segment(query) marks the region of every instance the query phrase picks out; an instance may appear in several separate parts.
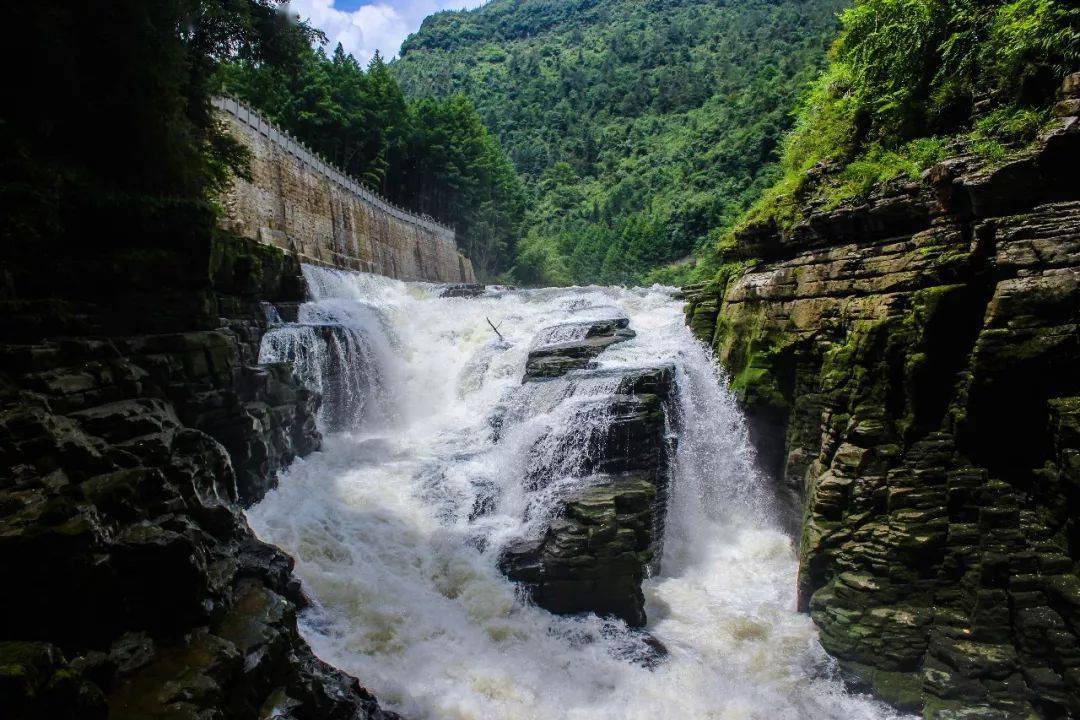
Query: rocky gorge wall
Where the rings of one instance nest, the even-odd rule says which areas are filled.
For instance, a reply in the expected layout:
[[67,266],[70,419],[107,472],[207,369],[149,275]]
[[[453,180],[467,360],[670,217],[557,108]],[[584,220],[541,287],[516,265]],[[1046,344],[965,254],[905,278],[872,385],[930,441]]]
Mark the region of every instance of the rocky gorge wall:
[[304,292],[298,260],[274,247],[211,232],[212,215],[184,206],[175,218],[169,208],[154,208],[145,229],[125,221],[109,245],[89,246],[74,237],[53,268],[47,285],[41,267],[13,269],[0,300],[0,556],[8,580],[0,604],[0,715],[20,720],[120,718],[292,718],[300,720],[390,718],[356,680],[319,661],[299,634],[295,617],[306,604],[290,557],[254,537],[240,508],[258,500],[273,486],[278,469],[321,446],[314,416],[320,400],[299,383],[288,365],[258,365],[259,342],[267,327],[264,303],[302,301]]
[[822,643],[857,678],[900,707],[934,718],[1055,718],[1080,714],[1080,377],[1080,77],[1074,75],[1064,88],[1057,126],[1025,155],[992,165],[973,157],[957,157],[931,169],[921,181],[880,187],[864,205],[810,209],[807,220],[788,230],[761,224],[736,234],[737,247],[717,281],[688,289],[687,320],[698,337],[712,346],[750,418],[761,460],[798,498],[802,509],[799,598],[818,626]]
[[404,280],[461,283],[476,282],[471,261],[458,251],[454,231],[426,217],[420,217],[395,206],[337,170],[251,108],[231,98],[214,98],[215,109],[230,131],[250,151],[250,179],[236,178],[224,201],[226,213],[222,223],[230,232],[296,253],[305,262],[378,274]]

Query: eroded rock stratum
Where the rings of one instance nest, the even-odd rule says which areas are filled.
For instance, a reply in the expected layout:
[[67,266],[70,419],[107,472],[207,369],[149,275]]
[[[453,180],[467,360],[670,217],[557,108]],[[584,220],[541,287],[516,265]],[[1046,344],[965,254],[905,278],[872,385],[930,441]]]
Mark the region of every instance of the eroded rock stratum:
[[1066,102],[1059,125],[1031,153],[991,167],[971,157],[954,159],[932,169],[922,182],[882,188],[863,206],[817,211],[789,232],[770,226],[753,227],[737,235],[738,246],[720,281],[688,289],[687,318],[694,332],[713,347],[750,417],[762,461],[802,500],[800,604],[812,614],[827,650],[894,704],[934,717],[1027,718],[1080,714],[1080,581],[1075,570],[1080,551],[1080,192],[1080,123]]
[[[306,605],[289,556],[255,538],[240,508],[264,497],[281,467],[321,445],[314,418],[319,399],[299,384],[288,365],[257,365],[257,352],[266,324],[260,302],[303,300],[299,264],[279,250],[230,237],[211,237],[204,226],[183,237],[141,236],[106,249],[70,247],[39,300],[16,266],[16,285],[31,290],[16,300],[4,299],[0,343],[0,559],[6,578],[0,609],[0,716],[33,720],[93,720],[97,718],[292,718],[299,720],[390,718],[357,681],[317,659],[297,631],[296,614]],[[90,273],[97,262],[119,274]]]

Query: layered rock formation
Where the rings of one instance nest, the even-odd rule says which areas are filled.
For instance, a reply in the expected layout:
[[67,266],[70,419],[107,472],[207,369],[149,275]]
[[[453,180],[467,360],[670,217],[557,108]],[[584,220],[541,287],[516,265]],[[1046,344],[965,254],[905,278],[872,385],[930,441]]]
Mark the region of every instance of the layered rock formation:
[[[261,301],[301,301],[300,265],[277,249],[234,238],[210,236],[205,225],[173,242],[166,236],[152,249],[133,245],[71,248],[54,277],[84,280],[36,290],[37,269],[15,268],[7,277],[0,330],[0,562],[9,581],[0,597],[0,706],[4,717],[35,719],[276,717],[317,720],[390,717],[357,682],[319,661],[298,633],[295,616],[305,603],[289,557],[255,538],[240,507],[259,500],[273,484],[277,470],[321,444],[313,419],[319,400],[297,382],[289,366],[256,364],[259,341],[266,328]],[[110,272],[147,273],[122,284],[111,283]],[[127,257],[141,257],[143,265],[123,265]]]
[[1059,106],[1060,122],[1031,152],[994,165],[968,156],[933,167],[922,182],[885,186],[860,206],[815,210],[790,232],[763,225],[738,234],[736,254],[717,282],[689,289],[688,321],[696,334],[713,347],[750,417],[762,460],[802,499],[799,604],[813,615],[825,648],[891,703],[936,718],[1062,717],[1080,714],[1080,533],[1080,332],[1080,128],[1074,95]]
[[[539,537],[525,539],[506,548],[500,563],[508,578],[523,584],[538,605],[561,615],[588,612],[621,618],[634,628],[646,623],[641,583],[651,569],[655,571],[662,539],[670,454],[665,406],[674,386],[670,367],[616,372],[615,394],[600,400],[608,416],[584,442],[568,449],[581,455],[577,464],[584,479],[580,486],[560,497],[554,520]],[[581,368],[610,345],[634,337],[625,318],[581,324],[578,340],[548,344],[529,353],[525,382],[542,382]],[[575,376],[580,382],[598,374],[611,375],[612,371],[590,371]],[[539,477],[533,481],[544,485],[550,478]]]
[[559,327],[581,338],[548,344],[529,353],[526,364],[525,381],[547,378],[559,377],[572,370],[584,368],[604,350],[612,345],[635,337],[634,331],[628,328],[629,322],[627,318],[564,325]]

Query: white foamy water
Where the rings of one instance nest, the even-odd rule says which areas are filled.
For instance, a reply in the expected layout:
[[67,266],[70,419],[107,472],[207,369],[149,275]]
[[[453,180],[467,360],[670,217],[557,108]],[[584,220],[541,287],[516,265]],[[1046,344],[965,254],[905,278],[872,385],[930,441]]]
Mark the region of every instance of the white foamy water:
[[[357,413],[352,431],[328,433],[322,452],[297,461],[249,518],[259,536],[288,550],[315,608],[302,617],[302,630],[320,657],[358,677],[385,705],[412,719],[785,719],[895,717],[882,704],[844,691],[808,617],[795,612],[796,559],[792,541],[772,518],[769,486],[755,473],[743,423],[705,349],[685,329],[680,304],[661,288],[632,290],[601,288],[519,291],[475,299],[438,299],[435,287],[305,268],[316,301],[303,308],[302,321],[344,324],[357,332],[373,380],[348,379],[367,406],[392,409]],[[631,660],[644,649],[641,636],[614,620],[557,617],[523,602],[495,565],[503,543],[540,528],[558,491],[582,482],[579,462],[592,428],[602,427],[618,379],[587,371],[549,382],[520,385],[529,347],[575,337],[576,329],[552,329],[582,320],[628,316],[638,338],[612,347],[597,359],[601,368],[674,365],[678,392],[670,412],[678,438],[660,573],[645,583],[649,631],[671,654],[653,670]],[[302,354],[280,337],[264,346],[264,360]],[[294,329],[288,342],[303,342],[308,330]],[[496,324],[506,341],[497,339],[487,320]]]

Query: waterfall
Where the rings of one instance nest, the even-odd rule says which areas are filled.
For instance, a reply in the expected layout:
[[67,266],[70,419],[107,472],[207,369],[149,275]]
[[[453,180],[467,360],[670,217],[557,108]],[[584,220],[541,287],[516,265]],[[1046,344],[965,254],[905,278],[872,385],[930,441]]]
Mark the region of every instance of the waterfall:
[[[388,706],[410,718],[572,718],[748,718],[775,719],[896,717],[880,703],[845,690],[808,617],[795,612],[796,551],[774,516],[769,484],[756,472],[743,421],[707,351],[684,327],[680,306],[665,289],[580,288],[506,291],[471,299],[441,297],[437,286],[304,267],[313,300],[301,308],[299,323],[277,327],[264,339],[263,358],[293,361],[304,381],[324,394],[324,450],[296,462],[248,517],[259,536],[288,550],[313,605],[302,617],[302,630],[320,657],[355,675]],[[608,618],[555,616],[528,603],[498,569],[500,550],[519,538],[537,533],[550,521],[559,494],[588,482],[626,369],[672,366],[676,385],[668,413],[675,441],[660,571],[645,582],[647,635]],[[637,337],[605,349],[593,366],[556,379],[521,384],[529,349],[582,338],[582,321],[628,317]],[[643,662],[652,637],[665,645],[669,655],[660,663]]]
[[324,431],[360,430],[389,422],[394,416],[394,386],[388,379],[394,368],[393,334],[381,309],[349,293],[355,289],[345,273],[307,268],[306,273],[315,301],[301,306],[297,323],[288,324],[278,323],[265,334],[260,353],[260,362],[290,362],[303,383],[323,397],[319,419]]

